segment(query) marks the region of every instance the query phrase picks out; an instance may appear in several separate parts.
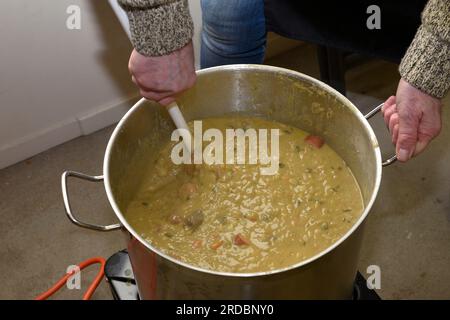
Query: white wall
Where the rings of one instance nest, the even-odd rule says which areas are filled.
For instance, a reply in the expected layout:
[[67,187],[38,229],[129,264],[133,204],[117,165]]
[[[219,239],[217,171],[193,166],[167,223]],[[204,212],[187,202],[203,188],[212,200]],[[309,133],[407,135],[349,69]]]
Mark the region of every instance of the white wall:
[[[2,0],[0,7],[0,169],[83,134],[88,134],[118,121],[138,97],[137,91],[131,82],[127,69],[129,54],[132,48],[126,33],[107,0]],[[67,30],[66,25],[67,14],[66,10],[69,5],[79,5],[81,9],[81,30]],[[200,0],[192,0],[190,3],[196,26],[195,44],[198,63],[199,42],[198,38],[201,22]],[[116,0],[110,1],[121,16],[123,24],[127,25],[126,17],[117,6]]]
[[[0,169],[25,159],[59,144],[84,134],[88,134],[117,122],[139,97],[136,89],[130,80],[127,68],[129,55],[132,48],[126,32],[128,23],[125,15],[114,0],[1,0],[0,5]],[[194,44],[197,68],[199,63],[201,19],[200,0],[189,0],[191,12],[195,26]],[[67,12],[68,5],[77,5],[81,7],[81,30],[68,30],[66,26]],[[274,42],[277,52],[282,48],[289,49],[293,44],[277,37],[269,37],[269,45]]]
[[[131,104],[137,92],[130,80],[127,69],[128,59],[131,47],[127,37],[106,0],[2,0],[0,6],[0,168],[4,167],[82,134],[86,134],[115,122]],[[81,9],[81,30],[70,30],[66,29],[67,7],[72,4],[79,5]]]

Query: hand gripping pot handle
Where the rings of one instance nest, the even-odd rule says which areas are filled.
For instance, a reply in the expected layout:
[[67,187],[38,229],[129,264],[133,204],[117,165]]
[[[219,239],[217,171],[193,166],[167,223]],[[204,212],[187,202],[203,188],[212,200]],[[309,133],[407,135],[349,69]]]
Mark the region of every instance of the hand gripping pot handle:
[[[370,119],[378,113],[380,112],[384,104],[385,103],[382,103],[367,114],[366,113],[365,117],[368,121]],[[384,161],[382,163],[383,168],[390,165],[397,161],[397,156],[395,155]]]
[[121,228],[122,226],[121,224],[103,225],[92,224],[83,222],[77,219],[74,215],[71,208],[69,195],[68,192],[68,178],[72,177],[87,181],[94,182],[100,182],[104,180],[104,176],[90,176],[85,174],[72,171],[67,171],[62,174],[61,181],[62,192],[66,214],[70,221],[76,225],[85,228],[97,231],[101,231],[105,232],[109,231],[113,231]]

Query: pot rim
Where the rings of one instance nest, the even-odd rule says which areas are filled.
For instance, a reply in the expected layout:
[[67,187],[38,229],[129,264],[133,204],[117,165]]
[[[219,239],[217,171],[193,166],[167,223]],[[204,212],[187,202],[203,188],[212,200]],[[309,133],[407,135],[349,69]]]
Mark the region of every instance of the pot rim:
[[375,153],[376,163],[376,176],[375,185],[368,203],[360,217],[346,233],[337,241],[332,245],[310,258],[290,266],[273,270],[263,272],[243,273],[221,272],[197,267],[178,260],[162,252],[140,236],[128,223],[118,206],[113,195],[109,175],[109,162],[112,150],[118,135],[130,116],[139,108],[148,101],[144,98],[138,101],[122,118],[114,130],[110,138],[106,149],[103,166],[105,190],[109,201],[117,217],[129,233],[148,249],[162,257],[176,264],[192,270],[213,275],[241,278],[259,277],[278,274],[306,266],[331,252],[341,244],[355,232],[367,217],[377,196],[381,184],[382,166],[381,151],[375,133],[367,120],[351,101],[333,88],[319,80],[299,72],[283,68],[271,66],[250,64],[237,64],[233,65],[219,66],[196,71],[198,76],[225,70],[243,70],[273,72],[284,74],[296,78],[304,80],[318,86],[334,95],[354,113],[363,124],[368,134]]

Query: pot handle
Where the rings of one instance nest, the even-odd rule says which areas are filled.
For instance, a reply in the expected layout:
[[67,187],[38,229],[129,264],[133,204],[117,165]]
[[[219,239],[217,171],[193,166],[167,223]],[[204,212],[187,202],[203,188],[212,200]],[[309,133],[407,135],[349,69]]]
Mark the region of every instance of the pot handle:
[[[370,119],[378,113],[380,112],[384,104],[385,103],[382,103],[364,116],[368,120]],[[382,166],[385,167],[390,165],[396,162],[397,160],[397,156],[395,155],[390,158],[382,162]]]
[[69,177],[72,177],[92,182],[100,182],[104,180],[104,176],[90,176],[85,174],[72,171],[67,171],[62,174],[61,181],[62,193],[64,202],[65,210],[67,216],[71,222],[80,227],[86,228],[91,230],[100,231],[111,231],[119,229],[123,226],[120,224],[107,225],[105,226],[93,224],[83,222],[79,220],[73,215],[70,203],[67,184]]

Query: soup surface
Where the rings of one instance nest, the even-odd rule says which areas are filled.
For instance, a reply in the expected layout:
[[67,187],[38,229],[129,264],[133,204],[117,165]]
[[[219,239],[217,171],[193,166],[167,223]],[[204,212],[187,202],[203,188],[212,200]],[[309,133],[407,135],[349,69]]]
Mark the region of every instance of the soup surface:
[[311,136],[299,129],[276,122],[256,118],[229,117],[202,119],[203,129],[214,128],[224,131],[231,128],[279,129],[279,169],[275,175],[262,175],[258,164],[196,165],[175,165],[170,156],[175,142],[168,142],[143,175],[142,185],[126,210],[127,221],[146,240],[164,253],[189,264],[214,271],[247,273],[268,271],[289,266],[316,255],[340,239],[353,225],[361,215],[364,207],[359,187],[352,173],[343,160],[325,143],[319,137]]

